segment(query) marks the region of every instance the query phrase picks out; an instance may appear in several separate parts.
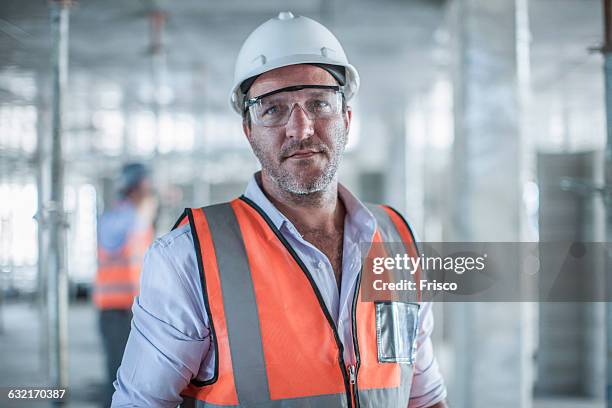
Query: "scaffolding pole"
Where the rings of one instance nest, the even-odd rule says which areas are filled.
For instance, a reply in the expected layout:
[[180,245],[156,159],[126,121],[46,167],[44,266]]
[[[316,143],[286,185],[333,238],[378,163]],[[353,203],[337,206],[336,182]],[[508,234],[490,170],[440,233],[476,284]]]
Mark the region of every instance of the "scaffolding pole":
[[[612,185],[612,0],[603,0],[604,24],[604,45],[602,49],[604,57],[605,96],[606,108],[607,136],[605,156],[605,180],[606,186]],[[606,302],[606,404],[607,408],[612,408],[612,303]],[[612,197],[607,193],[604,197],[606,216],[606,241],[609,243],[612,239]],[[608,246],[606,263],[607,277],[606,281],[608,300],[612,295],[612,281],[609,272],[612,267],[612,254]]]
[[49,372],[48,363],[48,345],[47,320],[48,322],[46,289],[47,283],[47,262],[45,254],[47,247],[46,241],[47,237],[45,214],[44,208],[48,191],[48,178],[46,160],[48,155],[46,131],[47,127],[47,111],[42,93],[40,90],[43,86],[43,79],[40,75],[37,80],[38,91],[36,109],[37,107],[37,126],[36,176],[37,188],[37,211],[35,217],[37,224],[37,292],[39,323],[39,360],[45,372]]
[[150,27],[150,43],[152,82],[152,87],[153,91],[152,96],[152,108],[155,119],[155,135],[154,144],[155,142],[154,156],[158,157],[161,138],[161,117],[162,111],[164,86],[166,85],[166,58],[163,39],[164,28],[168,14],[161,10],[155,9],[149,13]]
[[57,388],[66,388],[68,380],[67,365],[67,332],[68,286],[65,264],[65,232],[66,226],[64,210],[64,175],[62,151],[62,127],[63,103],[68,67],[69,1],[61,0],[54,0],[49,3],[50,20],[53,48],[51,64],[52,68],[52,129],[50,169],[50,201],[46,207],[48,214],[45,218],[48,223],[49,238],[46,254],[46,259],[48,263],[47,300],[48,309],[49,355],[49,365],[50,385]]

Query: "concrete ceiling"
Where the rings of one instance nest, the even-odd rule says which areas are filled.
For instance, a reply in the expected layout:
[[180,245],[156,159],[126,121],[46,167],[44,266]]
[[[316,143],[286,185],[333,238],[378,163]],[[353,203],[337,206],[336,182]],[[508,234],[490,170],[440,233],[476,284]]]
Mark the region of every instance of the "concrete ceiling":
[[[92,129],[91,113],[110,105],[126,112],[151,109],[152,70],[150,13],[161,9],[167,16],[163,34],[166,76],[165,84],[170,96],[165,110],[192,113],[197,117],[206,111],[230,115],[226,97],[232,81],[233,63],[242,41],[257,26],[281,10],[288,10],[315,18],[330,27],[340,39],[353,64],[358,67],[362,80],[359,103],[366,110],[381,115],[395,107],[402,109],[404,102],[415,95],[428,93],[439,74],[450,76],[449,34],[447,28],[448,2],[441,0],[257,0],[226,0],[219,2],[194,0],[156,1],[118,0],[83,0],[72,6],[70,21],[70,67],[67,123],[70,128]],[[601,117],[602,105],[601,56],[587,53],[587,47],[598,45],[601,37],[600,0],[528,0],[530,13],[532,81],[534,92],[546,100],[568,94],[585,110],[590,110]],[[48,3],[43,1],[1,0],[0,5],[0,104],[36,104],[48,108],[51,42]]]
[[[201,106],[224,109],[235,57],[243,40],[255,27],[281,10],[291,9],[295,14],[303,14],[324,22],[339,36],[347,52],[357,66],[386,77],[381,60],[392,61],[388,66],[390,73],[399,67],[408,71],[407,81],[422,82],[415,76],[426,71],[410,61],[423,62],[422,54],[429,54],[434,42],[433,34],[443,22],[443,9],[438,1],[325,1],[267,0],[263,1],[229,0],[214,3],[197,0],[186,0],[162,2],[112,0],[79,2],[71,9],[70,28],[70,66],[72,90],[78,92],[78,83],[87,84],[87,90],[95,89],[97,80],[106,87],[110,81],[124,90],[128,104],[143,102],[143,89],[151,84],[150,25],[149,15],[155,9],[163,10],[167,15],[163,38],[168,84],[173,91],[175,108],[183,104],[190,108]],[[0,5],[0,68],[44,78],[48,76],[51,42],[46,2],[25,2],[17,0],[4,0]],[[11,94],[4,89],[0,97],[5,101]],[[17,98],[25,95],[12,95]]]
[[[444,27],[445,1],[389,0],[374,1],[358,0],[310,1],[288,0],[227,0],[215,3],[198,0],[160,1],[91,0],[78,2],[72,7],[70,25],[70,65],[72,90],[79,93],[78,83],[88,84],[87,90],[96,89],[96,81],[103,87],[112,82],[125,91],[127,104],[143,102],[143,89],[151,85],[150,24],[149,14],[154,10],[163,10],[167,15],[163,37],[168,83],[174,94],[173,102],[179,106],[184,103],[188,108],[202,106],[224,109],[227,90],[230,86],[233,62],[242,41],[252,29],[281,10],[289,9],[298,14],[308,15],[329,25],[341,40],[348,54],[367,78],[383,87],[398,87],[403,90],[422,84],[427,79],[433,65],[442,63],[435,52],[444,36],[438,35]],[[576,64],[588,63],[587,45],[598,45],[601,35],[600,0],[529,0],[532,39],[532,61],[534,88],[549,88]],[[47,2],[37,1],[3,0],[0,4],[0,71],[41,79],[48,77],[51,43]],[[27,93],[14,95],[12,90],[0,86],[0,101],[32,97]]]
[[[533,102],[531,108],[529,126],[531,137],[540,148],[547,150],[558,150],[559,148],[584,149],[602,148],[605,142],[604,82],[602,54],[592,49],[602,46],[603,37],[603,13],[601,0],[530,0],[531,60]],[[560,138],[569,144],[565,147],[559,144]]]

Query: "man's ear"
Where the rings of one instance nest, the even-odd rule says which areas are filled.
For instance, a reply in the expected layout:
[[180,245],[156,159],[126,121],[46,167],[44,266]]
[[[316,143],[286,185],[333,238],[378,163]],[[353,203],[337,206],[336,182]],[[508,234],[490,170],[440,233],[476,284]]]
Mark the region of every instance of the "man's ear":
[[243,118],[242,124],[243,132],[247,139],[250,141],[251,131],[251,129],[249,121],[247,117],[245,115]]
[[352,117],[352,109],[351,107],[347,105],[346,107],[346,111],[343,115],[343,119],[344,121],[347,134],[348,135],[350,128]]

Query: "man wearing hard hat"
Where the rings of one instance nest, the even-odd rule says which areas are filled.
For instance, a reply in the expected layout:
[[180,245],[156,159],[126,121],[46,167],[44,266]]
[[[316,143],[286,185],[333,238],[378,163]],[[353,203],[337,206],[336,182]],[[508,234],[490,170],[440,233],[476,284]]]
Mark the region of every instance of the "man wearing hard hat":
[[446,390],[435,359],[430,338],[433,319],[429,302],[364,302],[361,281],[362,260],[360,243],[401,241],[412,251],[416,245],[408,225],[398,213],[386,206],[365,206],[338,182],[337,171],[347,140],[352,114],[348,102],[359,89],[359,76],[332,33],[316,21],[284,12],[257,28],[246,40],[238,56],[230,99],[233,110],[242,115],[244,132],[262,168],[250,181],[243,196],[230,202],[186,211],[170,233],[157,240],[148,252],[143,272],[141,292],[134,305],[133,327],[117,378],[113,406],[171,407],[178,405],[199,407],[445,407]]
[[102,214],[98,222],[98,266],[93,291],[93,300],[99,311],[99,324],[106,366],[106,380],[104,386],[104,401],[107,407],[110,403],[114,389],[112,385],[121,362],[124,349],[130,332],[131,308],[134,298],[138,293],[140,274],[146,250],[153,241],[153,220],[155,205],[150,182],[149,170],[141,163],[127,163],[122,167],[117,183],[119,200]]

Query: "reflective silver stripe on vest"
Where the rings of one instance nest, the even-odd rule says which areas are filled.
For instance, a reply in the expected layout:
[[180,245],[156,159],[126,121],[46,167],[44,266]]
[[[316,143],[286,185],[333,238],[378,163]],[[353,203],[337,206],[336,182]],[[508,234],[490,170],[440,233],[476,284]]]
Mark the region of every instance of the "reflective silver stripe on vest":
[[393,222],[386,211],[380,206],[371,204],[366,204],[367,207],[376,219],[378,228],[381,234],[383,241],[386,243],[392,242],[393,243],[398,243],[402,242],[401,237]]
[[[382,241],[388,256],[393,258],[397,255],[403,256],[405,254],[410,254],[407,247],[403,242],[399,232],[389,215],[381,206],[369,204],[365,204],[372,213],[376,219],[378,229],[381,235]],[[415,280],[417,275],[412,275],[406,270],[395,271],[395,278],[398,282],[400,279]],[[418,302],[417,291],[402,292],[402,300],[413,302]],[[415,252],[419,253],[414,236],[412,237],[415,247]],[[421,280],[425,274],[422,269],[421,276]],[[408,232],[412,235],[411,231]]]
[[103,257],[99,257],[98,264],[98,268],[119,267],[125,267],[140,266],[140,263],[143,261],[144,255],[134,255],[127,257],[113,257],[106,254],[106,260],[103,255]]
[[367,204],[368,209],[370,210],[376,219],[378,229],[381,235],[382,241],[384,242],[384,246],[389,257],[393,257],[397,254],[402,255],[407,252],[407,248],[404,245],[398,230],[386,211],[382,207],[375,205]]
[[235,383],[239,402],[247,406],[261,403],[269,400],[268,392],[269,388],[266,374],[263,350],[257,306],[251,274],[246,251],[237,219],[229,202],[204,208],[207,221],[215,251],[221,284]]
[[[347,404],[345,394],[339,394],[335,395],[330,395],[314,396],[299,398],[295,398],[263,402],[256,405],[248,405],[240,404],[239,407],[276,408],[347,408]],[[227,408],[231,406],[213,404],[195,399],[187,396],[179,407],[184,408]],[[386,404],[379,407],[387,408]],[[361,408],[365,408],[362,404]],[[405,408],[407,403],[403,408]]]
[[413,365],[403,363],[399,363],[401,377],[399,388],[375,389],[367,389],[365,390],[359,389],[360,408],[405,408],[408,406],[413,372]]
[[[399,407],[404,408],[408,406],[413,373],[413,365],[404,363],[399,363],[400,371],[400,384],[399,388],[387,389],[359,389],[359,397],[362,408],[369,407]],[[366,204],[367,208],[371,211],[377,221],[377,226],[388,254],[393,255],[399,253],[406,253],[407,250],[402,243],[403,242],[397,228],[386,211],[378,205]],[[398,245],[403,246],[398,249]],[[414,235],[412,237],[414,242]]]
[[[269,389],[264,357],[258,312],[253,283],[247,255],[237,218],[230,204],[225,203],[203,208],[206,217],[214,248],[219,272],[235,382],[239,406],[270,408],[309,407],[334,408],[347,406],[346,393],[279,400],[270,400]],[[188,406],[217,408],[221,406],[190,398],[185,398],[185,402],[180,406]]]
[[137,284],[123,283],[97,283],[94,288],[94,293],[132,293],[138,291],[139,287]]

